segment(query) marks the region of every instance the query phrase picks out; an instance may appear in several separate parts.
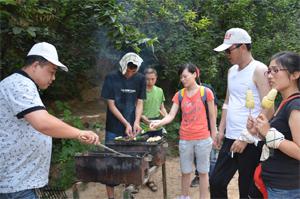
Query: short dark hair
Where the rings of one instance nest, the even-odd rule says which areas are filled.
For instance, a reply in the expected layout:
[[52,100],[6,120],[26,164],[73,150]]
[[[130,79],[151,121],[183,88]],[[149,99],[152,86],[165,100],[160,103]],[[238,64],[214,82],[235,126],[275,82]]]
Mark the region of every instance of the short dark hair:
[[133,62],[128,62],[127,66],[129,69],[133,69],[137,68],[137,64],[136,66]]
[[145,76],[147,74],[155,74],[155,76],[157,76],[157,72],[154,68],[148,67],[150,68],[146,68],[144,71]]
[[200,83],[200,79],[199,74],[200,76],[200,71],[195,64],[188,62],[190,63],[187,63],[180,65],[178,72],[179,77],[183,72],[186,68],[190,73],[195,73],[197,74],[196,79],[196,81],[199,85]]
[[29,66],[35,62],[37,61],[42,65],[44,65],[48,63],[49,61],[43,57],[42,56],[34,55],[30,55],[25,58],[25,62],[24,67],[28,67]]

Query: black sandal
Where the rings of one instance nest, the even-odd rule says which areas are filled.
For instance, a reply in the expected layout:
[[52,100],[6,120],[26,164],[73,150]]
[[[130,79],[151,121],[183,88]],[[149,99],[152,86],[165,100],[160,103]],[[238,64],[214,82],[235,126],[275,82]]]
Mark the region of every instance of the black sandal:
[[146,185],[152,192],[156,192],[158,189],[157,185],[153,182],[155,181],[148,181],[146,184]]

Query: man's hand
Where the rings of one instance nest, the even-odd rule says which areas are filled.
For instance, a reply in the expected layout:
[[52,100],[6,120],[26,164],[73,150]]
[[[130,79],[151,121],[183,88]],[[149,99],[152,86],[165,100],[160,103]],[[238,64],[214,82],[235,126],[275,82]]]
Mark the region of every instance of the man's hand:
[[216,142],[216,149],[220,149],[224,138],[224,131],[219,131],[219,132],[216,136],[216,140],[215,138]]
[[230,149],[231,152],[236,153],[243,153],[243,152],[247,145],[247,142],[242,141],[238,140],[235,140]]
[[127,135],[132,138],[133,136],[134,138],[132,127],[127,121],[125,128],[125,131],[126,135]]
[[141,132],[142,128],[140,127],[140,123],[139,122],[135,122],[134,124],[133,131],[133,137],[134,137],[139,133]]
[[211,137],[213,141],[213,148],[218,149],[219,149],[218,146],[218,142],[217,137],[218,133],[214,132],[211,132]]
[[79,141],[87,144],[95,144],[95,145],[99,143],[99,138],[97,134],[91,131],[81,130],[80,130],[78,135],[77,138]]

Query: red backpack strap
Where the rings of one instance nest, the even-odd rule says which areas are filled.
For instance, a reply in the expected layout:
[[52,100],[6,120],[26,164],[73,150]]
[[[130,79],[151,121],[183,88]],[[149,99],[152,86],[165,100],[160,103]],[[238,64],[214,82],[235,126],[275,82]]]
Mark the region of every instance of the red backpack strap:
[[285,104],[293,99],[298,98],[300,98],[300,94],[296,94],[296,95],[291,96],[288,98],[282,101],[279,106],[274,115],[278,115],[277,114],[282,108]]

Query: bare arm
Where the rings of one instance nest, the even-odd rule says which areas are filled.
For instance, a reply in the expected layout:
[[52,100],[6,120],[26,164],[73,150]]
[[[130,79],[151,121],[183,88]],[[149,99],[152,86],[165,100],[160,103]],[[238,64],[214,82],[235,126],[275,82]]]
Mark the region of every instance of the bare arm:
[[91,131],[87,131],[81,130],[71,126],[57,118],[48,113],[46,110],[39,110],[29,113],[24,116],[25,120],[29,122],[32,126],[33,128],[42,133],[49,136],[56,138],[70,138],[77,139],[80,141],[85,142],[91,144],[95,144],[99,142],[99,139],[97,135]]
[[150,126],[150,128],[155,129],[159,127],[169,123],[172,122],[176,115],[179,109],[179,105],[175,103],[174,102],[169,113],[161,120],[156,121],[151,123]]
[[222,111],[221,118],[219,126],[219,133],[223,135],[224,137],[224,133],[226,126],[226,121],[227,111],[227,107],[229,99],[229,93],[227,88],[226,97],[224,103],[222,107]]
[[[255,84],[258,89],[260,97],[260,99],[261,101],[263,97],[266,96],[271,89],[270,85],[269,85],[267,77],[264,76],[264,74],[267,70],[267,67],[262,65],[258,65],[254,71],[253,80]],[[263,109],[262,112],[263,113],[267,116],[268,119],[270,119],[274,113],[274,108],[270,108],[272,109]]]
[[125,119],[121,113],[117,108],[115,104],[115,101],[110,99],[107,100],[108,107],[109,109],[118,120],[124,125],[126,129],[125,132],[128,136],[132,137],[133,136],[132,133],[132,128],[130,123]]
[[214,101],[208,101],[207,103],[208,107],[210,127],[211,131],[211,136],[215,142],[215,140],[217,132],[216,122],[215,107]]
[[144,122],[146,124],[150,124],[150,120],[148,119],[149,118],[144,115],[142,115],[141,118],[142,122]]
[[140,122],[143,110],[143,101],[142,99],[138,99],[137,102],[135,114],[135,120],[133,130],[135,134],[135,135],[141,131]]
[[168,113],[164,105],[164,103],[162,103],[160,107],[160,113],[164,118]]
[[121,113],[117,108],[115,104],[115,101],[113,100],[109,100],[111,99],[107,100],[108,107],[109,109],[118,120],[126,127],[126,125],[128,125],[129,124],[130,125],[127,120],[125,119]]
[[293,139],[293,141],[285,140],[280,144],[278,149],[282,151],[282,152],[295,159],[300,160],[300,121],[300,111],[298,110],[293,110],[290,115],[289,122],[289,124],[291,131]]

